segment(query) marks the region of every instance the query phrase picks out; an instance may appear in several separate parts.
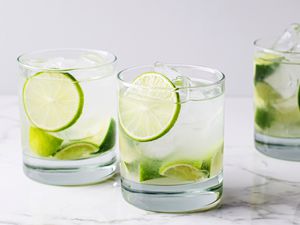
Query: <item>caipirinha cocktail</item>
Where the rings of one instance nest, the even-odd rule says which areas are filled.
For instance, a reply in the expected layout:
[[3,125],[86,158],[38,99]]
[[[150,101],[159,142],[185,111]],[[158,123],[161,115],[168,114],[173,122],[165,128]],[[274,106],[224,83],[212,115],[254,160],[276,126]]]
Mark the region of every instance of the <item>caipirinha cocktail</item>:
[[222,173],[223,143],[223,106],[224,98],[222,85],[212,86],[210,80],[189,77],[188,70],[180,71],[180,67],[171,67],[157,63],[154,68],[133,74],[130,83],[120,83],[119,88],[119,138],[121,161],[121,174],[123,178],[123,183],[129,182],[133,184],[150,185],[160,187],[162,192],[167,190],[169,186],[198,183],[204,182],[218,176]]
[[[71,185],[95,182],[108,175],[101,175],[101,165],[111,165],[116,163],[114,149],[116,137],[115,106],[114,102],[113,77],[115,57],[110,53],[102,51],[75,49],[67,49],[65,50],[53,50],[37,52],[23,55],[19,57],[20,69],[20,106],[22,126],[22,141],[24,160],[24,170],[32,178],[46,183]],[[94,173],[90,176],[86,168],[97,165],[98,174]],[[115,170],[110,169],[109,175]],[[88,171],[94,171],[90,167]]]

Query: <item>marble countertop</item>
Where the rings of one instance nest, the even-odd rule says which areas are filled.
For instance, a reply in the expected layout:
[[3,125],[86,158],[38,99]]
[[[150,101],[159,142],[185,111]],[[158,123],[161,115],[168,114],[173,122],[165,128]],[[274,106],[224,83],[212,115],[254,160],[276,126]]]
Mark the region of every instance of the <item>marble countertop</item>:
[[118,175],[103,183],[91,186],[69,187],[60,187],[44,185],[28,179],[22,172],[22,163],[17,98],[13,96],[0,96],[0,225],[88,225],[105,224],[128,225],[157,225],[161,224],[168,225],[210,225],[215,224],[226,225],[230,224],[241,225],[283,225],[287,224],[300,225],[300,163],[283,161],[269,158],[255,151],[253,143],[252,102],[250,98],[227,98],[226,103],[224,178],[224,195],[221,207],[207,212],[184,214],[169,214],[148,212],[135,208],[124,201],[121,196],[119,179]]

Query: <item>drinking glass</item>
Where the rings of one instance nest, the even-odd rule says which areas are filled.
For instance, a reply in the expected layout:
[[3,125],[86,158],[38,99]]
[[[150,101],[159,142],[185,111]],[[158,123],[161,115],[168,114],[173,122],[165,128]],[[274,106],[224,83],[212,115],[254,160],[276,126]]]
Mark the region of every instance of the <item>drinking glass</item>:
[[126,201],[142,209],[160,212],[184,212],[206,210],[216,206],[220,201],[222,194],[223,128],[224,106],[224,75],[217,70],[200,66],[167,64],[157,63],[154,65],[142,66],[126,69],[118,73],[118,108],[119,126],[120,164],[122,187],[122,194]]
[[[300,105],[300,51],[276,50],[278,43],[278,38],[262,39],[255,41],[255,46],[254,65],[255,69],[254,74],[254,94],[255,116],[255,143],[256,149],[266,155],[277,158],[287,160],[300,161],[300,113],[299,109]],[[288,39],[286,43],[291,43]]]
[[19,69],[20,91],[19,91],[24,171],[29,178],[43,183],[57,185],[78,185],[94,183],[107,179],[115,173],[116,166],[115,145],[116,134],[114,90],[113,85],[113,77],[116,61],[116,57],[109,52],[83,49],[59,49],[39,51],[18,56]]

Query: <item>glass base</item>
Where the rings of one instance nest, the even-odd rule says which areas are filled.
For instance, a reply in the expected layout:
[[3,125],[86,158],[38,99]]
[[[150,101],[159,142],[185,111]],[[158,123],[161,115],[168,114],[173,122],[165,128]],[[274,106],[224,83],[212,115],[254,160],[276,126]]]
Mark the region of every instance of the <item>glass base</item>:
[[80,185],[84,185],[96,183],[106,180],[114,175],[117,167],[117,162],[114,151],[110,151],[100,156],[92,158],[81,160],[64,161],[52,160],[37,158],[24,154],[24,163],[23,168],[24,172],[27,176],[33,180],[46,184],[55,185],[69,186]]
[[173,213],[184,212],[205,211],[218,206],[221,200],[222,191],[223,176],[221,172],[220,174],[206,181],[188,184],[163,186],[157,185],[149,185],[137,183],[122,178],[122,195],[127,202],[139,208],[150,211]]
[[255,133],[255,146],[258,151],[268,156],[279,159],[293,161],[300,161],[300,138],[280,138],[272,137],[265,135],[257,133]]

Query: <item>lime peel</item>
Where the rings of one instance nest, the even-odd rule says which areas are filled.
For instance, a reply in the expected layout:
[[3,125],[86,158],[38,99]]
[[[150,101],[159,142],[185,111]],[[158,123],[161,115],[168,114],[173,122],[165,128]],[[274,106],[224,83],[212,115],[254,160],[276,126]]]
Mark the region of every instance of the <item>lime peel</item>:
[[93,143],[98,146],[99,149],[98,150],[95,154],[102,153],[107,151],[113,148],[115,144],[116,140],[116,123],[114,119],[112,118],[110,118],[110,119],[103,123],[102,124],[99,132],[95,135],[94,136],[82,139],[82,141],[86,141],[92,143]]

